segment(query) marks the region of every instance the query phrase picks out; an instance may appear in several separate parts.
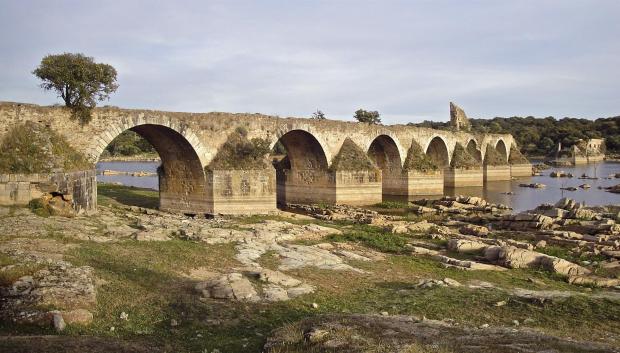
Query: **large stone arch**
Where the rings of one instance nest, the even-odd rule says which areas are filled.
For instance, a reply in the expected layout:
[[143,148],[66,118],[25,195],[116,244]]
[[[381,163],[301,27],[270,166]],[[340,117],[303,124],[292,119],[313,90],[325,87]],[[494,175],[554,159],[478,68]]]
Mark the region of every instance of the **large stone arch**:
[[402,168],[404,161],[400,152],[396,141],[390,136],[382,134],[373,139],[368,148],[367,153],[370,159],[381,169],[382,175],[382,194],[385,199],[385,195],[401,195],[403,192],[403,172]]
[[281,142],[282,138],[288,134],[295,131],[303,132],[313,139],[318,145],[329,165],[333,158],[333,153],[329,148],[321,133],[314,130],[311,125],[301,124],[286,124],[286,126],[284,127],[277,128],[274,134],[274,138],[271,138],[270,148],[273,149],[277,142]]
[[438,166],[443,167],[448,167],[450,164],[450,155],[448,145],[442,136],[437,135],[431,138],[425,147],[425,152]]
[[158,169],[160,202],[159,208],[168,211],[187,213],[209,212],[210,208],[208,204],[207,185],[203,162],[205,154],[202,152],[203,160],[198,151],[205,152],[196,136],[189,129],[169,121],[143,119],[142,121],[129,120],[117,125],[112,126],[96,138],[89,156],[96,161],[109,143],[124,131],[130,130],[135,132],[144,138],[155,148],[161,159],[161,164]]
[[401,172],[404,160],[399,149],[397,142],[394,138],[388,135],[382,134],[373,139],[367,150],[368,155],[379,168],[383,170],[388,170],[391,172]]
[[470,138],[468,142],[467,141],[466,149],[477,161],[482,162],[482,153],[479,147],[477,142],[474,138]]
[[277,141],[272,144],[272,149],[278,141],[286,148],[287,155],[282,160],[273,163],[276,170],[276,190],[277,202],[281,205],[288,203],[315,203],[320,201],[322,196],[328,201],[335,202],[334,196],[329,195],[329,187],[330,183],[328,170],[329,166],[326,151],[316,137],[308,131],[299,129],[294,129],[288,131],[280,136]]
[[211,158],[215,155],[215,151],[210,153],[204,146],[194,131],[186,125],[173,119],[157,117],[139,116],[140,117],[131,116],[114,123],[104,131],[93,138],[91,146],[88,149],[87,154],[93,162],[97,162],[101,154],[104,150],[112,141],[116,137],[126,130],[131,130],[138,126],[149,125],[166,127],[182,136],[192,148],[200,161],[202,168],[206,166]]

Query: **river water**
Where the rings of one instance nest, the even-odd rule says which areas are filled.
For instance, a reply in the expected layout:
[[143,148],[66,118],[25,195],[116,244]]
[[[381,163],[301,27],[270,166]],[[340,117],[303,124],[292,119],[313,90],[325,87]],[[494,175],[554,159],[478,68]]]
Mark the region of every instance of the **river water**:
[[[554,203],[563,197],[569,197],[589,205],[597,205],[620,204],[620,195],[607,192],[597,188],[616,185],[620,183],[620,179],[606,179],[610,174],[620,173],[620,163],[606,162],[573,167],[552,168],[542,172],[543,176],[538,176],[509,181],[489,183],[483,187],[448,189],[444,192],[450,195],[465,195],[480,196],[493,203],[500,203],[510,206],[517,212],[534,208],[542,203]],[[158,189],[158,181],[157,176],[135,177],[124,175],[97,175],[98,181],[111,183],[119,182],[125,185],[145,188]],[[160,162],[101,162],[97,164],[97,170],[110,170],[132,172],[143,171],[155,173]],[[549,177],[550,171],[559,170],[574,174],[574,178],[555,178]],[[538,189],[519,187],[519,183],[540,183],[545,184],[546,188]],[[585,173],[590,176],[598,176],[598,180],[585,180],[577,178]],[[581,189],[577,186],[585,183],[591,185],[590,189]],[[572,187],[577,187],[577,191],[560,190],[563,187]]]

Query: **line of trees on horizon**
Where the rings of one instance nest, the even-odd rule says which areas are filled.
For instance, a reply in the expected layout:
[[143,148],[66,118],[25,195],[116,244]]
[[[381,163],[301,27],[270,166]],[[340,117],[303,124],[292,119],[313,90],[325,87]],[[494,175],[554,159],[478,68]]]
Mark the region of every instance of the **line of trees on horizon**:
[[[570,147],[579,141],[594,138],[604,138],[608,153],[620,154],[620,116],[601,118],[594,120],[566,117],[559,120],[553,117],[537,118],[532,116],[522,117],[513,116],[508,118],[502,117],[497,117],[490,119],[470,119],[473,133],[509,133],[514,136],[522,152],[530,156],[546,156],[553,152],[559,142],[564,147]],[[425,122],[409,125],[439,129],[450,129],[450,122],[443,122],[423,121]]]

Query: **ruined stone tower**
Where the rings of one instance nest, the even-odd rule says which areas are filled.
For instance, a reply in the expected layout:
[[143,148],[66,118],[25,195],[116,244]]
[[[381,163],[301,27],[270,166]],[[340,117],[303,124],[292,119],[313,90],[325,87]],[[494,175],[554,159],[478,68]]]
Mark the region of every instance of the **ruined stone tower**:
[[450,102],[450,120],[451,124],[457,131],[461,130],[465,130],[470,131],[471,125],[463,109],[458,106],[452,102]]

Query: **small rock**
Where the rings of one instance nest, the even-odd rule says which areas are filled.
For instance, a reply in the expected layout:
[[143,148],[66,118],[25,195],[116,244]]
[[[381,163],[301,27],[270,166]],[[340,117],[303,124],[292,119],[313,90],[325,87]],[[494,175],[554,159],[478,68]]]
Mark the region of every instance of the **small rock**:
[[66,328],[66,324],[61,313],[59,312],[54,312],[53,315],[53,323],[54,327],[57,332],[61,332]]
[[389,316],[389,313],[386,311],[382,311],[380,314],[383,316]]
[[518,320],[513,320],[512,322],[514,326],[519,326],[520,324]]
[[178,324],[177,320],[173,319],[170,320],[170,325],[171,327],[175,327],[179,325]]
[[111,327],[110,328],[111,333],[112,332],[115,331],[115,327],[113,326]]
[[307,342],[311,342],[312,343],[317,342],[321,340],[329,334],[330,333],[326,330],[319,329],[315,328],[312,328],[304,334],[304,338]]
[[129,315],[127,313],[123,312],[120,315],[120,319],[123,320],[128,320]]
[[483,324],[479,327],[481,328],[485,329],[483,328],[488,328],[489,326],[489,324]]
[[500,301],[494,304],[496,305],[494,306],[499,307],[504,306],[508,303],[505,301]]
[[444,278],[443,281],[444,282],[449,286],[453,287],[457,287],[461,286],[461,283],[453,279],[449,278]]
[[316,309],[320,306],[316,303],[312,303],[311,306],[312,308]]

